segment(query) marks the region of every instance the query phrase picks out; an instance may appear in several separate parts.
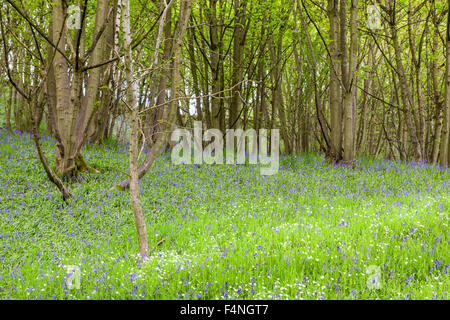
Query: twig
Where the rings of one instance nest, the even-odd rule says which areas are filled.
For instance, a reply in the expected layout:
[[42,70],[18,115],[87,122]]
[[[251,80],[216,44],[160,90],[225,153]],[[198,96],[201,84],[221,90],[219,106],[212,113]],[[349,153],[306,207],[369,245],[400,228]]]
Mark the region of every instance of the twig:
[[150,254],[151,254],[156,250],[158,246],[162,245],[165,241],[164,237],[163,239],[162,239],[159,241],[157,243],[148,253],[148,256],[150,256]]

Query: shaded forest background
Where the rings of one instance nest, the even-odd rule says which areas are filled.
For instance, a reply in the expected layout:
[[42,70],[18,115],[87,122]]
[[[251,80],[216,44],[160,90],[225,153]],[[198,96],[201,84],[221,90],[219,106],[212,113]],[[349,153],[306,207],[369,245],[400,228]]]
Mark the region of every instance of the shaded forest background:
[[[449,57],[448,6],[445,1],[393,0],[374,1],[340,0],[319,1],[297,0],[264,1],[260,0],[130,1],[130,17],[125,16],[122,0],[75,1],[43,1],[5,0],[1,6],[0,67],[2,126],[9,130],[28,131],[39,128],[57,139],[55,154],[56,176],[72,175],[76,172],[91,169],[82,156],[82,146],[88,142],[100,142],[109,138],[123,139],[129,123],[127,112],[134,108],[125,97],[129,86],[133,91],[129,97],[135,96],[136,137],[139,147],[145,143],[155,154],[167,143],[168,133],[175,126],[192,128],[195,120],[203,121],[205,128],[280,129],[283,154],[322,152],[335,161],[351,161],[358,156],[371,156],[410,161],[422,161],[446,166],[449,162]],[[130,39],[121,28],[127,18],[130,25]],[[145,161],[147,170],[152,161]]]

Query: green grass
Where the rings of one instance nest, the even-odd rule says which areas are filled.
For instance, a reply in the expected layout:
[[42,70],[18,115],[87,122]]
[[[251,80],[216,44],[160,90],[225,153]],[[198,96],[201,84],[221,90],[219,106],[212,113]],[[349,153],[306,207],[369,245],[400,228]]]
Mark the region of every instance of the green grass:
[[[48,181],[36,155],[33,143],[27,135],[9,136],[0,129],[0,298],[5,299],[449,299],[449,252],[450,170],[432,166],[365,159],[357,162],[355,167],[333,166],[317,155],[283,157],[278,175],[262,177],[257,166],[212,166],[208,165],[172,166],[167,155],[158,159],[152,169],[141,182],[141,192],[151,248],[161,239],[166,240],[142,265],[137,258],[137,239],[128,193],[110,189],[124,177],[128,166],[127,147],[110,141],[101,146],[88,146],[82,151],[91,165],[102,170],[102,174],[90,174],[83,176],[84,181],[73,183],[69,186],[75,197],[70,205],[65,204],[54,186]],[[80,289],[67,289],[65,265],[79,265],[82,273]],[[380,289],[367,286],[369,266],[378,266],[381,272]],[[53,158],[54,142],[45,138],[44,146],[49,158]]]

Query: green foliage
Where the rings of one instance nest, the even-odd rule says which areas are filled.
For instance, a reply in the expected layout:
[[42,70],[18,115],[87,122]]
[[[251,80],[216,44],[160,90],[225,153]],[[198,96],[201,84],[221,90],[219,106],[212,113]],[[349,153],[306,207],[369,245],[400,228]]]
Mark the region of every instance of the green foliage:
[[[270,177],[261,176],[256,166],[172,166],[166,155],[157,159],[154,167],[141,182],[141,192],[151,248],[161,239],[166,239],[143,265],[139,263],[136,233],[128,193],[112,189],[128,170],[127,147],[108,140],[101,146],[88,145],[82,152],[92,166],[107,168],[102,174],[88,173],[83,176],[84,180],[70,185],[71,191],[75,196],[70,205],[63,203],[60,195],[48,181],[37,159],[18,161],[20,157],[35,157],[32,141],[25,135],[9,136],[2,130],[0,136],[2,150],[10,151],[0,153],[0,247],[0,297],[4,299],[163,299],[391,299],[448,299],[449,287],[448,215],[450,211],[449,172],[435,167],[368,159],[359,159],[353,168],[330,165],[320,156],[312,154],[282,157],[279,174]],[[80,289],[67,289],[64,265],[80,265],[82,276]],[[373,265],[381,268],[381,289],[367,289],[367,268]],[[46,139],[43,145],[48,154],[54,146],[52,141]]]

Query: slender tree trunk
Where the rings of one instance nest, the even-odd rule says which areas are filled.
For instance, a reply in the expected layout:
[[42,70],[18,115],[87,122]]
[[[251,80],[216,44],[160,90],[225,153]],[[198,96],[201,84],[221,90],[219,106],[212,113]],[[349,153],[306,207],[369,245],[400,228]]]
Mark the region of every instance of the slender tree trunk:
[[246,2],[241,0],[234,0],[235,24],[233,43],[232,79],[232,88],[233,86],[232,96],[230,104],[230,111],[228,128],[232,129],[233,124],[235,128],[240,128],[241,124],[238,118],[241,110],[241,100],[243,69],[243,57],[246,34],[244,27],[246,21],[245,17],[246,11]]
[[341,76],[338,66],[339,57],[343,54],[339,50],[338,36],[339,32],[338,21],[338,0],[328,0],[328,12],[330,28],[330,52],[331,56],[330,61],[330,76],[329,99],[331,122],[331,145],[332,143],[331,151],[333,154],[332,156],[336,162],[342,159],[342,114],[343,112],[341,102],[341,97],[339,79]]
[[138,92],[137,83],[134,78],[133,67],[133,63],[131,43],[130,16],[129,0],[122,0],[123,24],[123,32],[124,46],[126,51],[125,56],[125,69],[127,88],[126,95],[128,108],[130,108],[130,153],[129,157],[130,175],[130,193],[134,217],[138,235],[139,251],[142,258],[148,253],[148,238],[145,220],[140,199],[140,191],[138,173],[138,156],[139,152],[138,148],[139,130],[139,113],[136,95]]
[[[170,76],[170,56],[172,48],[172,44],[171,41],[165,41],[161,62],[161,66],[164,66],[158,74],[156,85],[156,108],[151,119],[148,141],[151,147],[155,141],[156,142],[164,127],[162,123],[164,111],[164,103],[167,97],[167,83]],[[172,14],[171,5],[167,9],[167,16],[164,25],[164,29],[163,31],[165,39],[170,39],[172,35],[172,24],[171,20]],[[160,8],[161,12],[166,9],[164,5]]]
[[[89,76],[87,87],[87,92],[85,104],[84,119],[83,125],[80,129],[84,130],[84,126],[88,126],[87,133],[87,141],[98,142],[103,141],[105,129],[109,121],[110,115],[111,96],[112,87],[111,85],[114,65],[108,65],[103,67],[94,69]],[[94,65],[112,58],[114,54],[114,39],[117,14],[121,10],[117,10],[119,4],[117,0],[103,0],[97,2],[97,7],[94,34],[97,34],[101,29],[106,21],[109,5],[110,3],[115,5],[115,9],[112,20],[111,18],[106,25],[102,36],[98,41],[94,49],[90,58],[90,64]]]
[[[439,72],[437,64],[436,57],[432,57],[431,68],[431,76],[433,95],[433,101],[435,105],[435,112],[434,116],[435,124],[435,129],[433,135],[431,159],[430,159],[432,163],[439,164],[439,153],[441,137],[443,123],[441,115],[442,111],[443,103],[441,100],[441,95],[438,83],[438,76]],[[433,52],[438,52],[438,36],[436,33],[433,38]]]
[[217,0],[210,0],[210,11],[209,15],[210,31],[210,51],[211,49],[210,59],[212,82],[211,112],[211,122],[212,128],[220,129],[220,99],[219,95],[220,87],[220,70],[219,66],[220,60],[219,51],[217,17],[216,8],[217,4]]
[[442,167],[449,166],[450,162],[450,151],[449,153],[450,145],[450,11],[449,9],[447,22],[446,43],[446,61],[445,84],[445,101],[443,111],[444,116],[443,119],[443,126],[440,151],[440,157],[439,162]]
[[[343,66],[344,100],[343,99],[344,112],[344,161],[352,161],[354,157],[354,114],[353,107],[355,102],[354,97],[356,85],[356,72],[358,53],[357,21],[358,7],[358,0],[351,0],[350,37],[350,53],[348,67],[346,64],[346,58],[343,59],[344,68]],[[343,34],[341,40],[342,47],[341,52],[346,52],[347,49],[345,44],[346,34],[346,9],[345,0],[341,0],[341,29],[342,27],[341,34]],[[346,57],[348,55],[345,54],[342,56]]]
[[198,67],[194,46],[194,29],[192,29],[188,32],[189,38],[189,43],[188,50],[190,61],[190,66],[192,75],[193,85],[193,91],[196,97],[196,105],[197,117],[197,121],[203,121],[203,115],[201,99],[200,97],[201,93],[199,86],[198,75],[198,71],[199,67]]
[[[314,88],[314,103],[316,111],[316,115],[318,122],[318,126],[320,129],[321,135],[324,140],[325,144],[324,145],[318,137],[317,139],[321,147],[328,158],[332,158],[336,160],[336,155],[339,152],[336,150],[331,137],[332,131],[330,132],[329,126],[324,116],[323,111],[323,104],[320,95],[320,85],[317,78],[317,65],[316,54],[312,42],[311,37],[308,31],[305,20],[302,13],[301,7],[302,6],[298,5],[299,11],[299,15],[302,28],[303,32],[305,33],[308,47],[311,53],[311,58],[310,60],[306,54],[307,65],[308,64],[310,71]],[[329,2],[329,10],[333,4],[331,0]],[[331,94],[331,86],[332,82],[330,79],[330,96]],[[334,75],[330,75],[331,79],[334,79]],[[294,14],[296,18],[296,10],[294,10]],[[329,72],[333,74],[333,70]],[[332,117],[335,116],[332,112]],[[329,64],[333,63],[331,60]],[[331,97],[330,102],[331,104]]]
[[[157,156],[166,144],[169,136],[170,131],[175,120],[178,106],[178,90],[180,83],[180,72],[181,54],[182,40],[185,33],[191,12],[192,0],[181,0],[181,6],[179,16],[178,27],[175,32],[175,36],[173,40],[172,49],[171,81],[171,91],[173,93],[167,106],[163,117],[165,125],[161,135],[159,137],[148,153],[144,163],[138,168],[138,179],[140,179],[148,172]],[[124,189],[130,187],[130,179],[125,180],[120,182],[117,188]]]
[[12,104],[13,92],[14,91],[13,87],[10,87],[10,90],[7,104],[5,106],[5,126],[8,132],[12,132],[11,119],[11,108]]
[[390,20],[389,26],[390,25],[392,39],[395,53],[395,57],[399,79],[400,85],[400,91],[404,105],[405,110],[405,114],[407,126],[409,131],[415,158],[420,161],[423,160],[422,148],[419,141],[416,128],[413,122],[413,118],[412,114],[413,110],[413,99],[410,88],[407,82],[406,74],[403,62],[401,53],[402,53],[399,42],[397,28],[395,21],[395,10],[392,8]]

